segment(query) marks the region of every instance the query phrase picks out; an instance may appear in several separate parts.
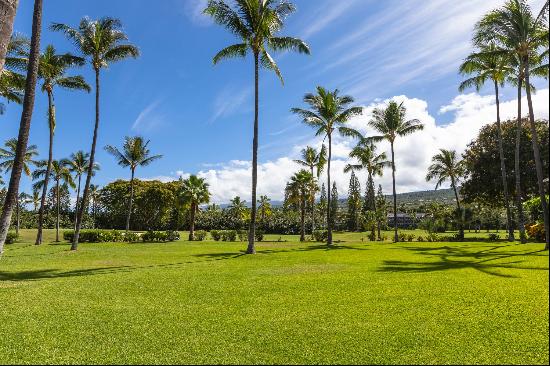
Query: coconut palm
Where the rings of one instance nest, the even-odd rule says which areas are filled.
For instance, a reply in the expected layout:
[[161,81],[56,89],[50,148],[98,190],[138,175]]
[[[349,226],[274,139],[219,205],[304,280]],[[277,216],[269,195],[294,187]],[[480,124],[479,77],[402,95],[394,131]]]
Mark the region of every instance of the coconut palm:
[[290,202],[298,204],[300,208],[301,220],[300,241],[303,242],[306,240],[305,235],[305,220],[306,202],[311,197],[317,183],[313,175],[305,169],[303,169],[293,175],[286,187],[286,191],[289,203]]
[[369,126],[377,132],[381,134],[379,136],[369,137],[369,141],[377,142],[384,140],[389,141],[391,148],[391,160],[392,172],[393,194],[394,226],[394,242],[398,242],[397,213],[396,185],[395,172],[396,172],[394,146],[396,138],[406,136],[418,131],[423,130],[424,126],[418,119],[406,120],[406,107],[402,104],[391,100],[385,108],[375,108],[372,113],[372,118],[369,122]]
[[[5,148],[0,148],[0,169],[2,169],[6,172],[13,171],[13,168],[16,163],[17,155],[17,148],[18,146],[16,138],[12,138],[5,142]],[[25,175],[30,176],[31,172],[30,166],[37,163],[32,159],[39,154],[38,153],[36,145],[30,145],[27,149],[26,153],[24,157],[23,165],[22,169]],[[16,204],[16,233],[19,234],[19,217],[20,213],[19,204]],[[4,206],[7,205],[7,197],[5,203],[4,201]],[[19,192],[17,192],[17,197],[19,197]]]
[[[336,130],[341,136],[351,136],[360,137],[359,132],[344,125],[353,117],[362,114],[362,107],[350,106],[355,100],[350,96],[340,96],[338,88],[331,92],[322,87],[317,86],[317,94],[308,93],[304,97],[304,102],[309,105],[310,109],[293,108],[291,111],[302,118],[302,122],[316,129],[316,136],[323,136],[328,142],[327,179],[328,182],[327,187],[331,187],[331,173],[332,143],[333,134]],[[332,245],[331,197],[328,194],[327,215],[327,224],[328,232],[327,245]]]
[[32,195],[29,195],[29,198],[28,203],[30,203],[33,205],[33,209],[34,213],[38,213],[38,212],[40,205],[41,199],[41,195],[39,191],[35,190],[33,190]]
[[129,167],[131,172],[130,187],[130,194],[128,204],[128,211],[126,223],[126,230],[129,232],[133,198],[133,187],[135,171],[138,166],[146,166],[159,159],[163,156],[161,155],[150,155],[150,151],[148,147],[149,140],[145,141],[141,136],[130,137],[126,136],[125,141],[121,150],[113,146],[109,145],[105,147],[105,150],[117,159],[118,164],[123,167]]
[[[69,158],[66,165],[72,175],[73,174],[77,179],[77,193],[75,205],[75,216],[74,227],[76,231],[76,216],[78,211],[80,199],[81,183],[81,179],[83,174],[88,170],[89,158],[89,154],[84,152],[81,150],[75,153],[71,154]],[[100,169],[99,165],[96,163],[94,163],[93,172],[94,176],[96,171]]]
[[72,245],[70,250],[76,250],[78,245],[79,236],[83,215],[88,198],[95,159],[96,146],[99,129],[99,121],[100,73],[101,69],[106,68],[112,63],[126,59],[130,57],[136,58],[140,55],[138,48],[125,42],[129,39],[121,29],[122,27],[120,20],[107,17],[96,20],[92,20],[86,17],[81,20],[80,25],[76,29],[64,24],[56,23],[52,24],[51,29],[55,31],[61,31],[75,44],[78,50],[88,61],[91,65],[95,73],[95,122],[90,155],[90,162],[86,179],[82,200],[83,204],[77,214],[77,223]]
[[56,211],[56,242],[59,242],[60,212],[60,188],[62,183],[67,185],[72,188],[76,188],[68,167],[68,160],[62,159],[64,160],[52,160],[50,169],[52,170],[48,171],[48,161],[44,160],[37,162],[37,169],[32,174],[32,178],[37,181],[33,186],[33,190],[42,190],[46,182],[46,176],[48,173],[52,176],[50,178],[55,181]]
[[264,195],[262,195],[258,201],[258,209],[260,220],[260,221],[263,225],[267,219],[272,213],[272,209],[271,200],[268,196]]
[[256,210],[257,167],[259,116],[259,70],[260,66],[275,72],[279,79],[283,82],[280,70],[268,50],[279,51],[295,50],[301,53],[310,54],[309,46],[299,39],[291,37],[282,37],[276,36],[283,27],[285,18],[296,10],[294,5],[286,0],[234,0],[235,10],[225,0],[209,0],[204,13],[212,17],[215,22],[222,25],[238,38],[241,42],[225,48],[217,53],[213,59],[214,65],[226,58],[244,57],[250,52],[254,59],[255,87],[255,110],[252,167],[252,205],[247,254],[255,254],[254,242],[255,238]]
[[0,17],[0,74],[2,73],[4,66],[5,60],[9,50],[9,45],[10,37],[12,33],[13,27],[18,5],[18,0],[0,0],[0,14],[2,14],[2,17]]
[[[521,63],[521,69],[523,73],[525,85],[531,85],[530,78],[532,65],[531,58],[539,56],[541,48],[547,53],[549,39],[548,18],[549,1],[547,0],[538,15],[534,16],[526,0],[507,0],[503,6],[486,14],[476,25],[474,39],[477,44],[486,44],[490,42],[495,42],[502,48],[507,50],[509,54],[517,56]],[[531,133],[539,191],[544,220],[546,239],[546,249],[550,248],[550,225],[547,200],[545,194],[544,177],[533,108],[531,88],[526,88]]]
[[[318,180],[325,167],[327,160],[326,156],[327,154],[326,146],[323,144],[319,152],[315,148],[308,146],[301,151],[301,159],[293,160],[298,164],[305,167],[309,168],[312,176],[316,177]],[[315,230],[315,195],[312,195],[310,204],[311,210],[312,227],[311,229],[312,235]]]
[[496,110],[497,137],[499,149],[501,177],[502,178],[504,201],[506,211],[508,232],[508,241],[514,241],[514,228],[512,222],[512,216],[510,207],[506,165],[504,154],[500,114],[500,104],[499,87],[503,86],[508,76],[513,70],[510,64],[509,56],[497,47],[494,43],[482,46],[479,50],[469,55],[461,65],[459,70],[462,75],[471,75],[471,77],[462,82],[458,88],[461,92],[470,87],[475,87],[478,92],[487,81],[492,82],[495,92]]
[[241,199],[239,196],[237,196],[231,200],[229,205],[228,207],[228,211],[233,218],[238,220],[239,221],[247,220],[248,208],[246,204],[246,201]]
[[[464,173],[463,165],[457,156],[456,151],[440,149],[440,152],[432,157],[432,164],[429,166],[426,178],[427,181],[437,180],[435,189],[437,190],[441,185],[447,181],[449,181],[454,192],[457,206],[457,212],[462,214],[462,210],[458,193],[458,187],[459,179]],[[459,225],[460,237],[462,241],[464,238],[464,229],[462,220]]]
[[8,232],[13,211],[13,207],[16,203],[22,171],[24,167],[31,121],[34,107],[35,91],[37,81],[40,47],[42,12],[42,8],[43,0],[35,0],[34,3],[32,27],[32,33],[30,49],[31,50],[29,60],[26,77],[24,98],[17,142],[16,152],[5,201],[0,218],[0,255],[3,251],[3,248]]
[[[23,36],[18,34],[13,34],[8,45],[5,67],[0,73],[0,97],[4,98],[8,103],[13,102],[20,105],[23,101],[23,94],[25,86],[25,76],[17,72],[22,69],[25,69],[27,64],[25,56],[28,56],[29,40]],[[0,102],[0,114],[3,114],[6,106]]]
[[189,206],[191,216],[191,220],[189,237],[189,241],[194,241],[194,233],[196,213],[197,213],[201,204],[206,204],[210,202],[209,184],[205,182],[204,178],[199,178],[192,174],[188,179],[183,180],[181,183],[181,188],[180,199],[182,204]]

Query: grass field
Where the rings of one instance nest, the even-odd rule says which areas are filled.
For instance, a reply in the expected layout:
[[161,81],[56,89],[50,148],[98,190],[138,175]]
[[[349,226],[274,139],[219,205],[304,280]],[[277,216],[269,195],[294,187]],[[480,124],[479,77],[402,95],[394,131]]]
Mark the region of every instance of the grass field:
[[[287,242],[275,242],[280,236],[268,236],[269,242],[259,243],[257,256],[243,256],[244,243],[191,243],[183,241],[169,244],[85,244],[74,254],[65,243],[31,246],[33,232],[23,231],[22,242],[7,247],[0,266],[0,363],[325,363],[472,364],[500,363],[549,364],[549,257],[542,244],[521,244],[478,242],[452,243],[366,243],[366,234],[340,234],[335,237],[341,241],[333,250],[317,244],[299,244],[296,237],[283,237]],[[53,238],[52,231],[47,231],[46,242]]]

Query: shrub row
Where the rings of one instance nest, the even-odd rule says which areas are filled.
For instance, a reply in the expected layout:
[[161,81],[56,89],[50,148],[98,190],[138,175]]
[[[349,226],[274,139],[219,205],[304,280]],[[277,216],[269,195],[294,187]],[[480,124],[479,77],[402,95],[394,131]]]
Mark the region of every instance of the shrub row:
[[12,244],[16,242],[18,238],[18,237],[17,233],[13,232],[8,232],[7,235],[5,242],[5,244]]
[[[179,240],[180,237],[178,231],[151,231],[141,234],[133,232],[125,232],[114,230],[81,230],[79,237],[79,242],[95,243],[114,242],[124,242],[133,243],[141,241],[146,242],[162,242]],[[64,240],[72,242],[74,237],[74,231],[64,231],[63,236]]]

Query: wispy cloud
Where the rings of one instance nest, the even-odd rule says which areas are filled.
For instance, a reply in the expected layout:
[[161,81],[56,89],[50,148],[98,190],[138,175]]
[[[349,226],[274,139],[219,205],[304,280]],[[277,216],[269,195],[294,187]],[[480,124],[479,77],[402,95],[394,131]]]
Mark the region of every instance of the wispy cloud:
[[251,89],[247,88],[236,89],[232,87],[226,87],[218,94],[212,106],[213,112],[208,122],[211,123],[219,119],[227,117],[243,111],[248,111],[250,108],[244,108],[245,105],[249,100],[252,94]]
[[161,103],[161,100],[155,100],[142,110],[132,125],[131,130],[138,132],[148,132],[164,124],[164,116],[157,111],[158,107]]
[[312,20],[306,22],[307,26],[301,31],[301,36],[304,40],[310,38],[331,25],[348,10],[358,3],[365,0],[347,0],[345,1],[328,1],[322,6],[318,7],[316,12],[311,16]]
[[[205,9],[207,4],[207,0],[183,0],[183,9],[183,13],[190,19],[193,24],[201,26],[205,26],[211,24],[211,20],[207,16],[203,14],[203,10]],[[182,1],[182,0],[175,0],[178,1]]]

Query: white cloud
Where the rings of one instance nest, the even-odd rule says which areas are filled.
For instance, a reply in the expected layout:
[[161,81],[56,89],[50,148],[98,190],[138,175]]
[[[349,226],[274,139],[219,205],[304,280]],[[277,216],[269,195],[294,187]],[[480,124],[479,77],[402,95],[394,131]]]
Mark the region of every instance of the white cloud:
[[160,126],[164,123],[164,118],[161,113],[156,112],[161,100],[156,100],[148,105],[147,107],[142,110],[134,122],[131,127],[133,131],[142,132],[146,132]]
[[332,24],[347,11],[359,1],[356,0],[348,0],[339,2],[329,1],[322,6],[318,7],[316,12],[312,16],[312,20],[305,22],[307,25],[305,29],[301,33],[301,37],[306,40]]
[[237,89],[230,87],[226,87],[218,94],[213,103],[213,112],[209,120],[209,124],[221,118],[224,118],[237,113],[249,111],[249,107],[245,107],[245,105],[250,105],[249,100],[252,94],[252,90],[247,88],[241,89]]
[[208,16],[204,15],[203,12],[207,4],[207,0],[183,0],[183,13],[196,25],[202,26],[209,25],[211,22]]

